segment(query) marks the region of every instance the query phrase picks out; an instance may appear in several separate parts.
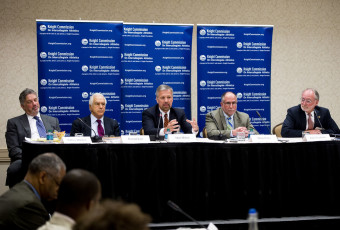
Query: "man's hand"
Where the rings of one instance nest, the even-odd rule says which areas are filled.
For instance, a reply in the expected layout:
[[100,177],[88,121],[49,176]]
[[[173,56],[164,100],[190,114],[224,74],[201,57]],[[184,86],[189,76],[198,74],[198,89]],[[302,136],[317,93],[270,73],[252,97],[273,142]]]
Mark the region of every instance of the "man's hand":
[[180,127],[178,124],[177,120],[175,119],[174,119],[169,122],[167,127],[164,127],[164,133],[168,130],[166,129],[170,129],[171,132],[175,132],[179,131],[179,127]]
[[238,132],[244,132],[247,138],[248,136],[248,134],[249,132],[246,127],[239,127],[235,129],[232,131],[233,136],[236,137]]
[[188,119],[186,121],[191,124],[192,127],[194,132],[198,132],[199,130],[199,128],[196,120],[195,119],[194,117],[192,121]]

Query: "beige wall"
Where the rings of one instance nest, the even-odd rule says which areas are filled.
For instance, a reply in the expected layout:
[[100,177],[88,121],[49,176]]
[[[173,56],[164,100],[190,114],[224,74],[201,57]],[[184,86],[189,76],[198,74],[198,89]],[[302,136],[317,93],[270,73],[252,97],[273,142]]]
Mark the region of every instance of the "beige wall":
[[[287,108],[299,103],[300,93],[304,87],[314,87],[318,89],[321,96],[320,105],[329,108],[334,119],[340,124],[340,108],[338,100],[340,85],[340,23],[340,0],[334,0],[199,0],[96,0],[0,0],[0,81],[0,95],[2,99],[0,114],[0,128],[3,132],[0,136],[0,149],[6,148],[4,135],[7,119],[22,113],[18,100],[18,95],[24,88],[29,87],[37,90],[37,69],[36,34],[35,19],[94,20],[103,20],[148,23],[175,23],[200,24],[249,24],[274,25],[272,61],[272,93],[271,112],[273,125],[280,122],[284,119]],[[196,74],[196,36],[194,35],[192,71],[192,116],[196,117]]]

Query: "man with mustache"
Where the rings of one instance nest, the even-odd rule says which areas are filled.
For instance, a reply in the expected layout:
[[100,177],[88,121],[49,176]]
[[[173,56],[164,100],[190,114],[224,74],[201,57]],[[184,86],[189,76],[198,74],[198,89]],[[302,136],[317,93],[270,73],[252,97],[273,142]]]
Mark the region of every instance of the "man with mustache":
[[338,126],[332,118],[328,109],[318,106],[319,98],[319,94],[316,89],[308,88],[302,91],[301,104],[288,109],[285,121],[283,123],[281,134],[284,137],[302,137],[302,132],[307,131],[311,134],[329,134],[340,133]]
[[245,113],[237,111],[237,96],[232,92],[226,92],[222,94],[220,103],[221,107],[216,110],[212,111],[206,115],[206,122],[205,124],[208,136],[208,138],[213,138],[219,136],[227,138],[233,137],[237,137],[237,132],[244,132],[247,137],[250,129],[254,130],[255,134],[259,134],[258,133],[250,122],[249,115]]
[[34,90],[27,88],[20,93],[19,99],[21,107],[25,112],[25,114],[8,120],[7,125],[7,130],[5,134],[7,147],[11,161],[9,168],[7,170],[7,175],[6,184],[10,187],[14,186],[17,183],[22,180],[24,175],[20,171],[21,167],[22,151],[22,143],[25,138],[26,137],[34,139],[42,138],[46,137],[46,133],[50,130],[53,132],[55,130],[60,131],[59,123],[58,119],[50,116],[44,115],[39,112],[40,107],[39,100],[37,94]]
[[173,90],[171,86],[165,85],[160,85],[156,91],[156,98],[157,104],[154,106],[143,111],[142,116],[142,120],[144,132],[147,135],[157,135],[157,131],[160,136],[164,136],[167,129],[170,129],[171,132],[176,132],[180,129],[185,133],[191,133],[198,134],[199,128],[195,119],[189,121],[186,117],[184,110],[172,107],[173,99]]

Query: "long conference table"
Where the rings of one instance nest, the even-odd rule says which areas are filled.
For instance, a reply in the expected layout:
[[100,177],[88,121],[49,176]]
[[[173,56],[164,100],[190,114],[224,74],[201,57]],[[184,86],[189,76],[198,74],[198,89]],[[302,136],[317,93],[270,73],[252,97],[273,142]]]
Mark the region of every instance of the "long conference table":
[[30,161],[37,155],[47,152],[54,152],[64,160],[68,170],[76,168],[86,169],[96,174],[102,185],[102,198],[120,199],[139,204],[143,211],[151,215],[154,223],[184,221],[188,219],[167,206],[167,201],[171,200],[179,205],[185,211],[198,220],[212,220],[245,219],[249,208],[256,208],[261,218],[322,215],[331,216],[340,216],[340,141],[327,141],[325,142],[271,143],[206,143],[202,142],[192,143],[113,144],[55,144],[23,143],[23,166],[25,170]]

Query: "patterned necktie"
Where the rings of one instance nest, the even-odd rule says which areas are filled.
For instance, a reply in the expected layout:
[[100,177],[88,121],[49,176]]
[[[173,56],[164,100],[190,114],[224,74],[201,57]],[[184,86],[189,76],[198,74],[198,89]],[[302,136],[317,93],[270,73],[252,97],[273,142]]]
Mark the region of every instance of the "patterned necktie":
[[104,136],[104,131],[103,127],[101,123],[101,120],[97,120],[98,126],[98,136],[102,136],[100,137]]
[[313,130],[314,126],[314,124],[311,118],[311,113],[309,113],[308,116],[308,130]]
[[34,118],[36,121],[36,125],[40,138],[46,137],[46,131],[43,123],[39,118],[38,116],[34,116]]
[[167,113],[165,114],[164,115],[164,128],[166,128],[167,127],[169,122]]
[[231,122],[231,117],[228,117],[227,120],[227,125],[228,129],[233,130],[233,126]]

